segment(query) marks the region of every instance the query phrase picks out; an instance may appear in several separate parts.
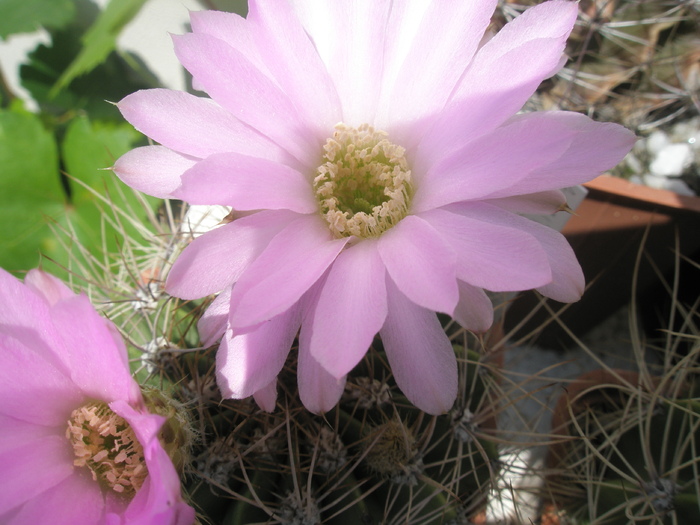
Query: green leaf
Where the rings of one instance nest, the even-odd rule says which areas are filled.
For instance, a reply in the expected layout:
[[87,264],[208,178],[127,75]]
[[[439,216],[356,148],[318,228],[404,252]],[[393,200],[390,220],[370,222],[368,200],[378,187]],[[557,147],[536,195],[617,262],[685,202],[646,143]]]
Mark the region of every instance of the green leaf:
[[[0,110],[0,163],[3,167],[0,186],[0,266],[16,273],[38,266],[41,252],[62,266],[70,261],[83,262],[78,250],[68,251],[77,243],[87,248],[93,256],[101,257],[103,249],[115,253],[122,244],[124,235],[137,235],[139,227],[131,223],[143,224],[150,208],[155,209],[160,200],[147,198],[146,205],[109,170],[115,159],[133,147],[143,137],[129,125],[90,121],[86,116],[77,117],[68,124],[61,146],[61,164],[70,177],[64,186],[60,175],[58,149],[53,134],[45,129],[39,117],[14,106],[11,110]],[[72,234],[54,233],[53,225]],[[51,270],[64,278],[59,270]]]
[[82,49],[78,55],[63,73],[51,90],[50,96],[54,96],[72,82],[75,78],[91,71],[105,60],[110,53],[115,50],[117,37],[125,25],[131,21],[147,0],[113,0],[99,16],[97,20],[82,38]]
[[38,265],[40,251],[55,257],[60,250],[47,224],[47,218],[57,220],[65,213],[66,195],[58,175],[58,158],[57,147],[52,134],[44,128],[38,116],[14,107],[9,110],[0,110],[0,165],[2,169],[0,182],[0,265],[10,271],[26,270]]
[[59,28],[64,26],[72,20],[75,14],[75,6],[73,0],[0,0],[0,39],[4,39],[10,34],[31,32],[36,30],[40,27],[53,28]]

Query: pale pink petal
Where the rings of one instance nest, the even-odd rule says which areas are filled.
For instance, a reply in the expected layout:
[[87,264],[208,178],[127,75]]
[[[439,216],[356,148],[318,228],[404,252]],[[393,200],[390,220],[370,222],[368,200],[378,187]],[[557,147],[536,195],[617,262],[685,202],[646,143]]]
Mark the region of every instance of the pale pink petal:
[[223,290],[209,306],[199,319],[197,327],[201,342],[202,347],[208,347],[214,344],[224,333],[227,326],[230,307],[230,301],[231,289],[230,287]]
[[182,186],[173,192],[174,196],[191,204],[221,205],[230,206],[237,210],[245,211],[263,209],[286,209],[300,213],[310,213],[318,210],[318,204],[308,178],[289,166],[264,159],[235,153],[219,153],[202,160],[182,175]]
[[333,239],[325,222],[318,214],[302,216],[294,220],[271,241],[262,253],[245,271],[233,289],[231,303],[232,311],[230,321],[234,329],[249,327],[270,319],[290,308],[323,274],[347,243],[349,238]]
[[[74,293],[59,279],[42,271],[35,269],[28,272],[25,281],[26,287],[42,295],[52,308],[51,313],[65,309],[64,302],[72,305],[78,302],[82,302],[85,308],[86,298],[78,299]],[[89,303],[85,310],[89,312],[79,325],[83,322],[106,327],[106,334],[102,332],[105,337],[109,335],[113,342],[112,348],[118,348],[123,362],[124,368],[128,368],[122,337],[117,328],[112,323],[106,322],[95,312]],[[53,349],[55,353],[63,357],[72,353],[70,349],[64,351],[57,336],[52,341]],[[103,340],[94,344],[107,349],[108,344]],[[58,333],[62,332],[64,328],[63,323],[58,323]],[[69,368],[70,364],[66,360],[65,365]],[[71,323],[75,328],[77,320]],[[66,343],[69,347],[71,343]]]
[[345,387],[346,377],[337,378],[326,370],[310,353],[309,339],[311,335],[308,327],[310,319],[305,318],[299,337],[299,351],[297,373],[297,378],[300,398],[306,409],[315,414],[322,414],[332,409],[339,401]]
[[252,35],[262,58],[284,93],[288,96],[306,124],[319,132],[321,137],[329,132],[342,118],[340,101],[332,81],[324,64],[291,5],[285,2],[270,3],[251,0],[249,4],[249,12],[246,18]]
[[208,34],[221,40],[240,52],[259,70],[271,78],[272,76],[262,59],[255,43],[247,20],[238,14],[218,11],[204,10],[189,13],[193,32]]
[[183,156],[163,146],[144,146],[130,151],[120,157],[115,163],[113,171],[124,183],[133,188],[149,195],[160,198],[172,198],[172,193],[180,184],[180,176],[196,163],[196,159]]
[[64,435],[54,435],[32,440],[23,447],[18,447],[6,453],[0,454],[0,516],[27,501],[40,496],[43,492],[60,483],[74,474],[73,459],[74,455],[70,444]]
[[343,377],[362,359],[376,334],[383,324],[387,314],[385,279],[385,267],[377,251],[377,240],[364,240],[340,253],[332,265],[323,286],[311,320],[309,350],[311,354],[326,371],[337,378]]
[[[395,85],[403,64],[409,59],[413,44],[426,13],[431,6],[431,2],[422,2],[392,2],[389,19],[386,24],[383,37],[383,61],[381,75],[382,97],[384,104],[388,103],[388,97]],[[379,115],[375,123],[382,127],[386,122],[386,118]],[[378,106],[378,112],[386,114],[386,107]]]
[[[479,199],[501,192],[506,193],[520,181],[529,177],[530,172],[554,161],[565,153],[576,136],[576,131],[563,123],[545,117],[546,113],[530,113],[478,138],[436,164],[421,178],[412,203],[412,212],[417,213],[454,202]],[[552,182],[547,190],[558,184]]]
[[257,391],[252,395],[257,405],[264,411],[268,412],[272,412],[276,409],[277,389],[277,378],[274,378],[268,385]]
[[385,323],[380,332],[381,337],[392,372],[400,389],[415,406],[427,413],[437,415],[447,412],[453,405],[457,395],[458,379],[457,360],[449,340],[445,334],[435,313],[416,305],[399,291],[391,281],[387,279],[387,287],[389,312]]
[[567,203],[566,196],[559,190],[550,190],[531,194],[517,195],[515,196],[481,200],[482,202],[490,204],[514,213],[535,214],[544,214],[548,215],[564,210]]
[[[469,64],[486,29],[496,6],[496,0],[473,1],[450,0],[437,2],[429,2],[409,46],[405,57],[396,73],[395,78],[385,79],[376,125],[390,132],[392,138],[405,147],[415,146],[426,128],[426,121],[432,120],[446,104],[456,84]],[[387,39],[391,41],[394,25],[389,25]]]
[[115,339],[110,323],[98,315],[85,294],[63,300],[51,309],[52,319],[60,334],[65,349],[60,356],[70,370],[72,380],[87,397],[107,401],[122,399],[132,401],[135,384],[129,372],[126,347],[121,339]]
[[70,298],[75,295],[71,289],[62,281],[54,276],[37,269],[32,269],[25,275],[24,282],[27,287],[45,298],[49,305],[53,305],[63,299]]
[[[56,368],[53,364],[45,360],[41,355],[10,336],[0,333],[0,398],[2,402],[0,410],[3,415],[38,425],[55,426],[65,424],[73,409],[84,401],[85,397],[66,375],[64,371]],[[62,343],[58,340],[57,347]]]
[[210,231],[197,238],[189,244],[175,262],[166,280],[166,289],[169,294],[185,299],[197,299],[221,291],[230,286],[238,279],[249,265],[265,248],[272,238],[286,226],[296,215],[287,211],[264,211],[241,218]]
[[552,275],[552,282],[536,289],[543,295],[560,302],[568,303],[579,301],[585,289],[585,278],[581,267],[571,247],[565,237],[558,232],[538,224],[543,228],[536,234],[533,228],[530,232],[536,236],[549,256]]
[[[0,415],[0,443],[0,455],[11,451],[16,448],[24,446],[33,440],[42,438],[51,435],[62,435],[65,431],[65,421],[63,420],[55,426],[45,426],[49,423],[39,419],[37,423],[29,422],[7,415],[3,411]],[[70,413],[69,409],[66,413]]]
[[634,145],[636,137],[633,133],[620,125],[612,123],[599,123],[580,113],[556,111],[530,114],[533,116],[521,115],[514,117],[513,122],[533,118],[536,114],[541,122],[554,128],[562,125],[575,133],[570,146],[557,158],[543,164],[510,187],[498,192],[493,196],[505,196],[534,193],[554,188],[567,187],[587,182],[618,164]]
[[574,302],[579,300],[585,288],[585,279],[581,268],[572,249],[563,235],[548,227],[528,219],[497,209],[492,208],[484,203],[477,207],[472,207],[468,214],[473,217],[496,224],[519,230],[536,239],[546,254],[552,277],[551,282],[541,286],[531,286],[544,295],[561,302]]
[[542,80],[550,76],[561,63],[565,42],[577,18],[578,6],[576,2],[564,1],[549,1],[530,8],[502,29],[478,51],[472,63],[457,87],[451,101],[421,142],[417,157],[421,161],[413,168],[422,171],[431,166],[438,160],[466,144],[478,136],[493,130],[518,111],[533,93]]
[[454,251],[431,225],[417,216],[407,216],[395,226],[386,232],[379,238],[378,249],[390,277],[401,291],[415,303],[426,308],[451,314],[458,301],[458,293],[455,268],[456,258]]
[[240,333],[227,329],[217,353],[217,382],[224,398],[243,399],[268,386],[277,376],[282,369],[301,322],[299,307],[295,305],[288,310],[244,333]]
[[168,148],[183,154],[199,158],[205,158],[212,154],[224,152],[240,152],[251,156],[280,161],[289,161],[290,157],[280,148],[269,139],[238,120],[230,113],[210,99],[198,97],[187,93],[164,89],[151,89],[138,91],[122,99],[117,105],[123,116],[139,131]]
[[211,97],[238,118],[268,137],[286,150],[306,166],[313,167],[317,164],[323,138],[312,133],[285,92],[269,78],[261,72],[240,52],[218,39],[206,34],[187,34],[173,37],[176,53],[180,61],[203,86]]
[[421,217],[430,224],[449,244],[457,255],[456,272],[457,278],[475,286],[493,291],[511,291],[531,289],[549,283],[552,277],[546,253],[537,240],[528,233],[516,228],[505,226],[491,218],[487,212],[491,209],[499,211],[498,208],[485,206],[478,203],[467,203],[458,208],[438,209],[423,213]]
[[493,322],[493,307],[491,301],[482,288],[473,286],[459,279],[458,286],[460,294],[458,303],[453,316],[458,323],[466,329],[476,333],[482,333],[488,330],[491,326]]
[[0,333],[15,339],[68,377],[69,371],[57,355],[57,350],[60,350],[60,338],[50,318],[47,294],[55,299],[59,295],[48,291],[38,291],[36,286],[27,286],[0,267],[0,303],[13,306],[9,308],[0,308]]
[[99,484],[92,479],[86,468],[83,472],[77,471],[52,487],[42,492],[36,497],[24,503],[10,521],[4,521],[0,515],[0,520],[7,525],[99,525],[103,523],[104,497]]
[[387,32],[387,21],[391,7],[390,0],[366,0],[358,2],[320,2],[313,0],[293,1],[298,16],[309,34],[337,89],[342,106],[342,121],[351,126],[374,122],[379,99],[384,61],[384,43]]

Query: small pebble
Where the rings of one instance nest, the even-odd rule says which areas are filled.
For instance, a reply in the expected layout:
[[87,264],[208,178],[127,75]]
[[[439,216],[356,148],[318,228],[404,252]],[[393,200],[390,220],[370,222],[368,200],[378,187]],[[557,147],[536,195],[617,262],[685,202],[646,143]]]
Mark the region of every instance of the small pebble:
[[686,143],[680,143],[678,144],[670,144],[659,150],[655,157],[650,164],[649,170],[652,175],[661,176],[679,176],[693,162],[694,156],[690,144]]

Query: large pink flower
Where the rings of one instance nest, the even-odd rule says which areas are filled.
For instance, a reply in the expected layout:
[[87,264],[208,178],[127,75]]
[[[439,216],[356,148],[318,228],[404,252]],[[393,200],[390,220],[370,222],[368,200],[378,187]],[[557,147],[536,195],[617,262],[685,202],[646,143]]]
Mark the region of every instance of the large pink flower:
[[582,183],[615,165],[633,145],[634,135],[618,125],[595,123],[583,115],[559,111],[516,114],[541,82],[562,67],[564,43],[578,15],[576,2],[550,1],[530,9],[489,40],[483,37],[498,0],[395,2],[384,0],[365,2],[300,0],[291,2],[251,1],[248,18],[217,12],[192,13],[192,34],[174,37],[176,55],[211,99],[160,89],[137,92],[118,103],[124,117],[159,144],[137,149],[117,160],[114,170],[129,185],[155,196],[180,198],[190,204],[230,205],[238,218],[196,239],[182,252],[167,281],[168,292],[186,299],[221,292],[199,325],[205,344],[223,336],[217,358],[219,384],[224,395],[239,399],[253,394],[262,408],[274,409],[277,377],[297,332],[299,339],[298,382],[303,403],[314,412],[327,411],[339,400],[347,373],[361,360],[376,333],[380,334],[397,384],[414,404],[432,414],[449,410],[457,394],[457,363],[434,311],[448,313],[470,330],[483,331],[492,323],[492,306],[484,291],[514,291],[534,288],[559,301],[577,301],[585,284],[571,248],[560,234],[524,218],[519,213],[553,213],[565,203],[559,188]]
[[24,283],[0,269],[0,376],[0,522],[10,525],[73,524],[81,525],[98,524],[186,525],[194,522],[194,511],[181,500],[179,476],[157,437],[164,418],[147,412],[138,384],[130,376],[125,347],[115,328],[96,313],[85,295],[76,296],[58,279],[36,270],[29,272]]

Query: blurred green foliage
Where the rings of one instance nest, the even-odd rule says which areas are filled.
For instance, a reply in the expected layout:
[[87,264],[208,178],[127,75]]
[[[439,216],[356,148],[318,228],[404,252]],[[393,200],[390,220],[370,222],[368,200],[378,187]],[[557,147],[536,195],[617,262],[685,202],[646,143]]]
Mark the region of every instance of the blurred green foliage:
[[[146,205],[108,169],[120,155],[135,147],[146,143],[146,139],[124,120],[113,103],[134,91],[160,86],[159,81],[139,57],[118,49],[116,40],[123,29],[149,0],[111,0],[102,11],[92,0],[0,0],[0,40],[41,28],[48,33],[51,42],[39,45],[28,53],[19,71],[22,86],[28,91],[38,109],[32,113],[13,92],[0,72],[0,219],[0,266],[17,274],[37,266],[44,257],[56,262],[50,270],[63,278],[67,277],[66,265],[80,263],[79,244],[99,259],[105,250],[113,253],[119,249],[121,237],[135,229],[128,221],[119,221],[117,210],[123,210],[130,219],[145,224],[148,213],[160,205],[160,200],[147,198]],[[247,14],[246,0],[199,0],[202,7]]]
[[37,27],[54,28],[59,28],[70,22],[75,15],[75,6],[73,0],[0,0],[0,40],[12,34],[34,31]]
[[[42,27],[49,32],[50,44],[40,44],[30,53],[20,69],[21,82],[38,106],[38,112],[32,113],[4,86],[0,117],[0,219],[4,226],[0,231],[0,265],[10,271],[20,273],[38,265],[42,255],[58,263],[51,271],[65,277],[60,268],[78,255],[73,248],[77,242],[99,257],[103,250],[118,250],[120,236],[129,232],[129,225],[115,224],[113,208],[125,210],[135,219],[144,218],[148,212],[139,199],[108,170],[119,156],[145,141],[108,101],[117,101],[133,91],[158,86],[157,80],[138,58],[116,51],[118,33],[138,12],[147,0],[114,0],[102,11],[89,0],[0,0],[0,38]],[[159,201],[148,198],[147,203],[155,209]]]

